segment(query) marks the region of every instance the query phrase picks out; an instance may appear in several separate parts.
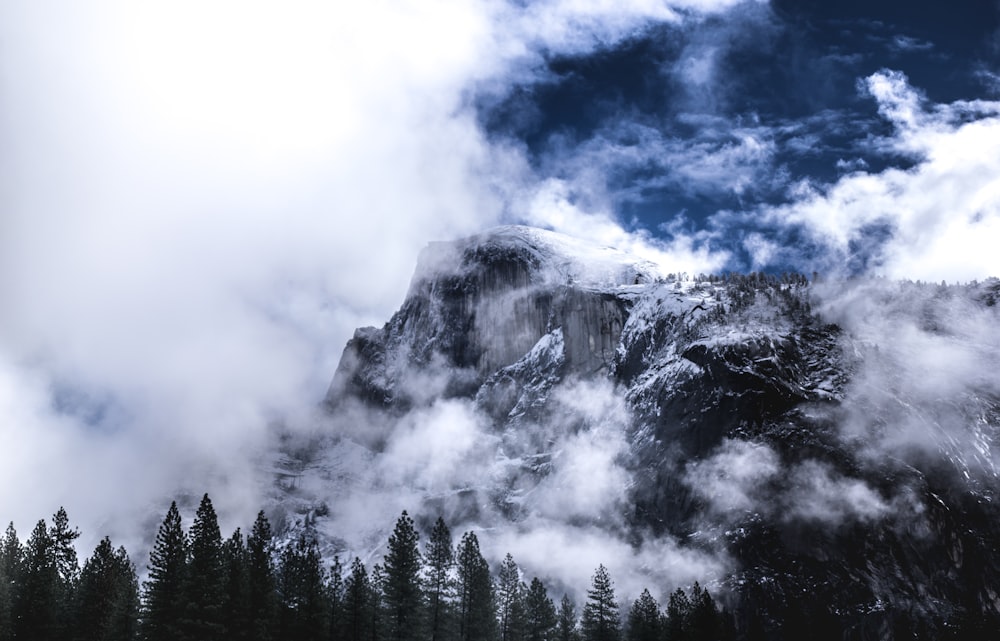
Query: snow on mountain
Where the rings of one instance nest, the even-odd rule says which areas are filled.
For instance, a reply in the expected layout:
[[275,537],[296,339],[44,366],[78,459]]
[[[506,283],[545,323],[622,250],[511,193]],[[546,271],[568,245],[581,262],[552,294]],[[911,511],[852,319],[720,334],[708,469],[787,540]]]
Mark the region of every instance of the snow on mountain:
[[904,638],[913,625],[942,633],[962,617],[1000,622],[1000,515],[996,508],[1000,377],[996,282],[949,287],[879,281],[816,285],[797,275],[693,276],[547,231],[511,225],[455,242],[433,243],[423,252],[403,306],[382,328],[360,328],[347,346],[327,396],[323,431],[312,442],[289,441],[276,467],[274,508],[288,537],[304,531],[322,540],[327,552],[379,558],[387,529],[404,508],[424,527],[442,514],[456,532],[475,529],[495,559],[510,551],[529,571],[567,588],[583,586],[598,563],[608,565],[625,597],[648,587],[662,595],[696,580],[707,583],[739,612],[766,627],[778,620],[832,616],[850,638]]

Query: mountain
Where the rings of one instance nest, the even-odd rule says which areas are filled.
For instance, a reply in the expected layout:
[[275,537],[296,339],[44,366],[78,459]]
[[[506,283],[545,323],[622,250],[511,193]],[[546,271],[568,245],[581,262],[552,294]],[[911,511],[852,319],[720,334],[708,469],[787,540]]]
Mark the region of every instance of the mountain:
[[[455,529],[478,529],[497,555],[512,547],[525,567],[565,586],[606,562],[631,599],[645,586],[665,594],[699,579],[734,610],[741,630],[783,639],[978,638],[1000,628],[1000,520],[996,441],[1000,427],[1000,325],[997,309],[998,281],[953,285],[871,280],[831,283],[792,274],[711,276],[670,273],[668,266],[538,229],[510,226],[451,243],[433,243],[422,253],[404,304],[382,328],[360,328],[347,344],[325,400],[324,428],[312,441],[289,443],[278,462],[275,501],[284,510],[286,531],[310,530],[332,551],[376,557],[394,509],[408,508],[424,526],[442,513]],[[358,527],[366,519],[383,528]]]

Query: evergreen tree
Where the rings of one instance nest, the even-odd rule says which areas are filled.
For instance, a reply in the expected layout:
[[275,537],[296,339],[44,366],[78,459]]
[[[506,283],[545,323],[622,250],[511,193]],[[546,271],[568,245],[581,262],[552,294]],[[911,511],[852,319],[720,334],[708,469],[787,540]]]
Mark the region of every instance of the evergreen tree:
[[295,543],[287,546],[282,552],[277,574],[277,589],[279,597],[279,631],[278,638],[302,641],[324,641],[329,635],[329,610],[325,578],[317,543],[300,536]]
[[613,585],[606,568],[600,564],[592,579],[592,586],[588,593],[588,600],[584,607],[581,622],[584,641],[618,641],[620,634],[620,622],[618,605],[615,599]]
[[458,641],[491,641],[496,636],[496,609],[494,593],[488,565],[480,551],[477,537],[471,532],[467,532],[462,538],[457,551]]
[[627,636],[628,641],[660,641],[662,630],[659,605],[645,588],[639,598],[635,600],[629,612]]
[[689,631],[689,638],[693,641],[715,641],[720,636],[721,628],[721,622],[713,600],[707,589],[703,589],[698,582],[694,583],[690,600]]
[[430,641],[449,641],[453,633],[452,617],[452,601],[454,597],[454,588],[452,574],[455,559],[451,533],[443,519],[439,517],[431,533],[428,547],[425,553],[427,564],[426,588],[427,598],[427,635]]
[[670,595],[667,609],[665,625],[665,636],[668,641],[681,641],[687,639],[690,631],[691,605],[686,593],[679,587],[675,592]]
[[500,641],[513,641],[517,640],[518,616],[520,612],[520,581],[519,570],[510,553],[508,553],[501,564],[497,576],[497,587],[496,591],[499,622]]
[[555,606],[548,594],[544,585],[536,576],[532,581],[526,593],[525,600],[525,637],[526,641],[555,641],[557,621]]
[[241,531],[238,527],[231,537],[222,544],[221,555],[224,582],[222,610],[222,623],[227,633],[227,639],[233,641],[244,641],[250,637],[250,620],[248,554]]
[[13,522],[10,522],[6,529],[4,537],[0,543],[0,570],[4,571],[8,578],[15,582],[19,574],[24,557],[24,549],[21,544],[15,529]]
[[383,596],[384,592],[385,576],[382,566],[377,563],[372,570],[370,584],[371,584],[370,601],[369,607],[370,611],[370,624],[369,629],[371,641],[383,641],[386,637],[385,631],[386,623],[385,610]]
[[42,641],[57,640],[61,631],[58,618],[59,614],[59,575],[54,545],[44,520],[39,520],[26,545],[19,584],[14,607],[14,629],[16,638]]
[[356,557],[352,564],[350,573],[345,582],[344,593],[344,612],[343,641],[369,641],[371,636],[369,630],[371,622],[370,610],[371,598],[371,587],[366,569],[360,558]]
[[0,543],[0,641],[12,641],[14,633],[14,605],[19,583],[23,556],[23,550],[12,522],[8,525],[3,539]]
[[420,633],[422,602],[422,594],[420,578],[421,566],[421,558],[418,546],[419,536],[414,527],[413,521],[404,510],[398,521],[389,539],[387,552],[384,559],[385,582],[383,588],[383,592],[387,618],[387,640],[392,641],[410,641],[417,638]]
[[327,591],[330,604],[330,635],[331,641],[342,639],[344,630],[344,593],[343,566],[338,555],[335,557],[330,569]]
[[524,582],[519,581],[510,608],[508,615],[508,628],[507,632],[509,641],[525,641],[527,633],[527,617],[525,601],[528,587]]
[[64,584],[71,585],[75,584],[80,572],[77,553],[74,546],[74,542],[80,535],[78,530],[69,526],[68,517],[64,508],[60,507],[53,517],[53,521],[48,533],[52,541],[59,578]]
[[68,638],[72,624],[75,593],[80,571],[77,553],[73,543],[80,535],[79,530],[70,527],[67,514],[64,508],[60,507],[54,516],[49,531],[58,577],[55,593],[56,604],[57,630],[56,634],[61,638]]
[[184,586],[186,581],[188,546],[176,502],[172,502],[164,519],[159,528],[150,557],[148,580],[143,585],[143,603],[142,632],[146,641],[173,641],[183,638],[179,622],[184,618],[186,606]]
[[187,579],[185,586],[186,598],[186,608],[183,626],[188,636],[199,641],[224,640],[228,634],[223,622],[222,607],[224,596],[224,580],[222,560],[222,540],[216,514],[209,496],[205,494],[200,502],[189,536],[190,546]]
[[247,542],[247,579],[249,611],[249,640],[254,641],[271,641],[277,625],[277,608],[275,572],[272,556],[273,547],[271,526],[263,511],[259,511]]
[[86,560],[81,572],[77,594],[77,616],[74,628],[74,638],[80,641],[130,641],[136,637],[138,626],[138,609],[139,605],[138,586],[134,565],[130,561],[124,548],[113,549],[109,540],[106,536],[98,545],[91,557]]
[[12,599],[13,581],[8,575],[4,565],[0,562],[0,641],[10,641],[13,637],[13,620]]
[[557,641],[578,641],[579,635],[577,628],[577,623],[576,610],[574,604],[567,594],[564,594],[561,600],[557,619],[556,634]]

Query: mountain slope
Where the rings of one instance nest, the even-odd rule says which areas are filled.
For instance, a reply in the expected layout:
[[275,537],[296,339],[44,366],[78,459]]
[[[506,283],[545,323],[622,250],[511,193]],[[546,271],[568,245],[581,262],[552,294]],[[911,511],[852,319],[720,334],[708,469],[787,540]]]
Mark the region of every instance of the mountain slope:
[[404,304],[383,328],[361,328],[348,344],[327,396],[328,435],[284,458],[278,501],[288,508],[290,529],[309,527],[332,548],[377,556],[378,532],[357,532],[358,506],[407,507],[427,523],[442,512],[454,526],[486,531],[496,551],[512,546],[535,572],[569,585],[580,562],[585,576],[600,562],[619,563],[619,583],[634,598],[637,585],[654,583],[663,593],[694,580],[707,581],[736,608],[743,629],[761,627],[777,638],[912,638],[913,634],[970,636],[1000,626],[1000,526],[995,441],[1000,423],[1000,384],[995,281],[958,287],[877,281],[812,285],[800,276],[689,277],[618,252],[526,227],[504,227],[467,240],[433,244],[423,253]]

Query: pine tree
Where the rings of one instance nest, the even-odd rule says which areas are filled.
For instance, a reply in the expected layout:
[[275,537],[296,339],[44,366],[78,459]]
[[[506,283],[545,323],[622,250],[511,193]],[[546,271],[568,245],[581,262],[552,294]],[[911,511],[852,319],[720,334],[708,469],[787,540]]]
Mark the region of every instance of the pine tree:
[[57,636],[64,638],[69,636],[74,616],[74,607],[75,593],[80,571],[77,553],[73,543],[80,535],[79,530],[70,527],[67,514],[64,508],[60,507],[52,519],[52,524],[49,529],[49,536],[52,543],[58,578],[55,597],[56,601]]
[[511,555],[507,553],[499,569],[497,577],[497,587],[496,592],[500,631],[500,641],[515,641],[517,629],[517,619],[520,596],[520,575],[518,567]]
[[381,565],[377,564],[372,569],[370,583],[371,587],[369,608],[370,614],[370,621],[369,630],[371,641],[383,641],[386,637],[385,631],[386,623],[386,616],[383,597],[385,580],[385,575]]
[[57,568],[61,581],[70,585],[74,584],[78,577],[80,572],[77,553],[73,543],[80,535],[78,529],[69,527],[68,517],[64,508],[60,507],[53,517],[52,525],[49,529],[49,535],[52,541]]
[[689,620],[690,624],[689,636],[692,641],[714,641],[719,637],[721,630],[721,622],[713,600],[707,589],[703,589],[696,581],[692,589],[690,603],[691,608]]
[[660,641],[662,630],[659,605],[645,588],[639,598],[633,603],[628,616],[628,632],[627,637],[628,641]]
[[54,545],[44,520],[39,520],[26,545],[17,597],[14,604],[15,638],[42,641],[57,640],[61,631],[58,620],[59,612],[59,575]]
[[443,519],[439,517],[431,533],[428,547],[425,553],[427,561],[426,589],[427,595],[427,635],[430,641],[449,641],[453,633],[452,619],[453,615],[452,601],[454,597],[454,587],[452,577],[452,571],[455,561],[451,533]]
[[420,578],[421,566],[421,558],[418,546],[419,536],[414,527],[413,521],[404,510],[398,521],[389,539],[388,548],[384,560],[385,583],[383,589],[387,618],[387,632],[389,641],[410,641],[419,637],[421,625],[422,595]]
[[330,569],[327,591],[330,604],[330,641],[340,640],[343,636],[344,626],[344,593],[343,566],[338,555],[335,557]]
[[10,580],[16,580],[23,562],[24,552],[12,521],[7,527],[2,542],[0,542],[0,567],[6,574]]
[[273,545],[270,523],[262,510],[258,514],[247,541],[247,572],[249,615],[249,640],[254,641],[272,641],[277,624],[277,606],[275,576],[275,570],[272,557]]
[[244,641],[250,637],[250,607],[249,603],[248,552],[243,540],[241,531],[238,527],[231,537],[222,544],[221,555],[224,581],[222,609],[223,625],[227,632],[227,639],[234,641]]
[[567,594],[564,594],[561,600],[557,619],[556,634],[557,641],[578,641],[579,635],[577,628],[577,623],[576,610],[574,604]]
[[584,607],[581,622],[584,641],[618,641],[620,634],[620,624],[618,604],[615,600],[613,585],[606,568],[600,564],[592,579],[592,586],[588,593],[588,600]]
[[138,627],[138,584],[134,566],[129,559],[124,548],[113,549],[109,540],[106,536],[98,545],[91,557],[86,560],[80,575],[77,597],[77,616],[74,628],[74,638],[80,641],[129,641],[135,638]]
[[667,608],[665,624],[665,638],[669,641],[680,641],[687,639],[690,630],[691,604],[684,590],[680,588],[670,595]]
[[13,621],[12,598],[13,581],[8,575],[4,565],[0,562],[0,641],[10,641],[13,637]]
[[23,550],[12,522],[7,527],[4,538],[0,543],[0,641],[12,641],[14,633],[14,605],[18,589],[23,556]]
[[525,601],[528,587],[524,582],[519,581],[512,601],[508,615],[508,627],[507,632],[509,641],[525,641],[527,632],[527,617]]
[[280,563],[277,570],[277,590],[279,598],[279,629],[278,638],[305,641],[324,641],[329,635],[329,611],[325,577],[317,544],[301,536],[294,544],[289,545],[282,551]]
[[495,638],[497,625],[495,597],[488,565],[480,551],[477,537],[471,532],[467,532],[462,538],[457,551],[457,567],[458,625],[459,641],[489,641]]
[[149,578],[143,585],[143,603],[142,632],[146,641],[173,641],[183,638],[179,623],[186,613],[185,588],[187,569],[188,547],[176,502],[172,502],[164,519],[160,526],[150,555]]
[[351,567],[351,571],[345,582],[344,595],[344,618],[343,637],[344,641],[369,641],[371,591],[371,587],[366,569],[360,558],[355,557]]
[[186,608],[183,626],[188,636],[199,641],[224,640],[227,636],[223,621],[222,610],[224,595],[224,581],[222,559],[222,540],[216,514],[209,496],[205,494],[200,503],[189,534],[190,548],[187,580],[185,585],[186,599]]
[[536,576],[532,580],[525,597],[525,637],[527,641],[555,641],[557,621],[555,605],[549,596],[543,583]]

